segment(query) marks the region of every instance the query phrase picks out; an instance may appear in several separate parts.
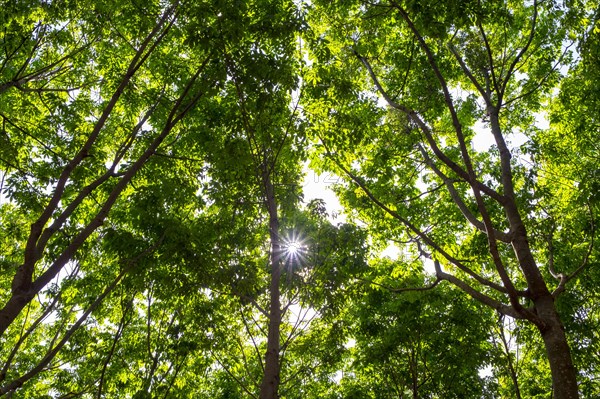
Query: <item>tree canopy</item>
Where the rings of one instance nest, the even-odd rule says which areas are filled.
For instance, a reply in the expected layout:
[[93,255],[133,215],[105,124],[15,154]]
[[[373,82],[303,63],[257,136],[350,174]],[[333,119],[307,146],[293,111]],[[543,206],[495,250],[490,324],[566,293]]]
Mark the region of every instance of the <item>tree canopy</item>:
[[[210,0],[88,1],[2,0],[0,14],[0,396],[42,398],[575,398],[600,397],[598,232],[600,135],[600,5],[594,0],[509,2],[505,1],[353,0]],[[321,194],[330,185],[343,205],[343,221],[336,221]],[[336,183],[306,183],[309,170],[336,176]]]

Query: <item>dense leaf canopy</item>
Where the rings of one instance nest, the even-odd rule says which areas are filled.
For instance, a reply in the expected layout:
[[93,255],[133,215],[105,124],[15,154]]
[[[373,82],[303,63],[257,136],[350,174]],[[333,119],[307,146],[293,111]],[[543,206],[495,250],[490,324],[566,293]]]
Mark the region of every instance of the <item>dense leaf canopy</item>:
[[[600,396],[600,317],[598,229],[600,209],[600,6],[596,0],[546,1],[314,0],[170,0],[90,1],[0,0],[0,396],[20,398],[291,398],[592,398]],[[341,220],[322,198],[328,182],[308,183],[307,173],[339,177],[333,186],[344,210]]]

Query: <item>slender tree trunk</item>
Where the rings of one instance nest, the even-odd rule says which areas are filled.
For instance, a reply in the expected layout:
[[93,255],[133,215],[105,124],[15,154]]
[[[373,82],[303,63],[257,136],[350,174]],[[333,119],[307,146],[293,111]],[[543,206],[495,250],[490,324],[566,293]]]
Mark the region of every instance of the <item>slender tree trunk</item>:
[[282,318],[282,314],[280,300],[280,290],[281,268],[280,264],[281,250],[281,243],[279,237],[279,224],[275,194],[267,166],[265,164],[263,172],[263,182],[265,190],[266,204],[269,214],[269,224],[271,244],[271,270],[270,293],[269,323],[267,341],[267,348],[265,356],[265,365],[263,379],[260,388],[260,399],[274,399],[278,398],[278,390],[280,379],[280,329]]
[[274,399],[278,398],[278,390],[280,379],[280,366],[279,362],[281,314],[279,294],[279,282],[281,273],[279,267],[272,270],[271,287],[271,300],[269,316],[270,314],[267,343],[267,348],[265,356],[265,367],[264,374],[260,389],[260,399]]
[[409,365],[411,377],[412,387],[412,399],[419,399],[418,390],[418,378],[417,361],[415,352],[414,348],[411,348],[409,354]]

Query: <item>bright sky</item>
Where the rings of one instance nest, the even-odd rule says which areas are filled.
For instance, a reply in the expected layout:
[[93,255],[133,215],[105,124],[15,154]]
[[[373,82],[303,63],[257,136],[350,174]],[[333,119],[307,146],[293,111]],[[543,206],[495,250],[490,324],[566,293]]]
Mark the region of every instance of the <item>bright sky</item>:
[[339,177],[333,174],[329,173],[318,174],[307,166],[309,165],[305,163],[304,170],[305,176],[303,184],[304,198],[304,202],[307,203],[314,199],[320,199],[324,200],[330,221],[335,224],[346,222],[346,217],[342,214],[343,208],[332,189],[332,186],[339,181]]

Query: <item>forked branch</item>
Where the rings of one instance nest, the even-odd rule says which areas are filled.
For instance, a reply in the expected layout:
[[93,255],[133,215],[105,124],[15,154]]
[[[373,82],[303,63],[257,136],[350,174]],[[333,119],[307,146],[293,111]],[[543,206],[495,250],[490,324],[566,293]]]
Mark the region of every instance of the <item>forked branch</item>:
[[[337,160],[328,149],[326,144],[321,140],[327,150],[330,158],[352,181],[360,187],[363,191],[376,205],[405,226],[422,240],[429,246],[434,249],[439,253],[447,260],[481,284],[489,287],[501,293],[511,295],[510,291],[505,287],[486,279],[472,270],[462,262],[451,255],[440,246],[423,231],[379,200],[369,189],[360,178],[359,178]],[[519,291],[515,289],[513,292],[514,296],[527,297],[526,291]]]

